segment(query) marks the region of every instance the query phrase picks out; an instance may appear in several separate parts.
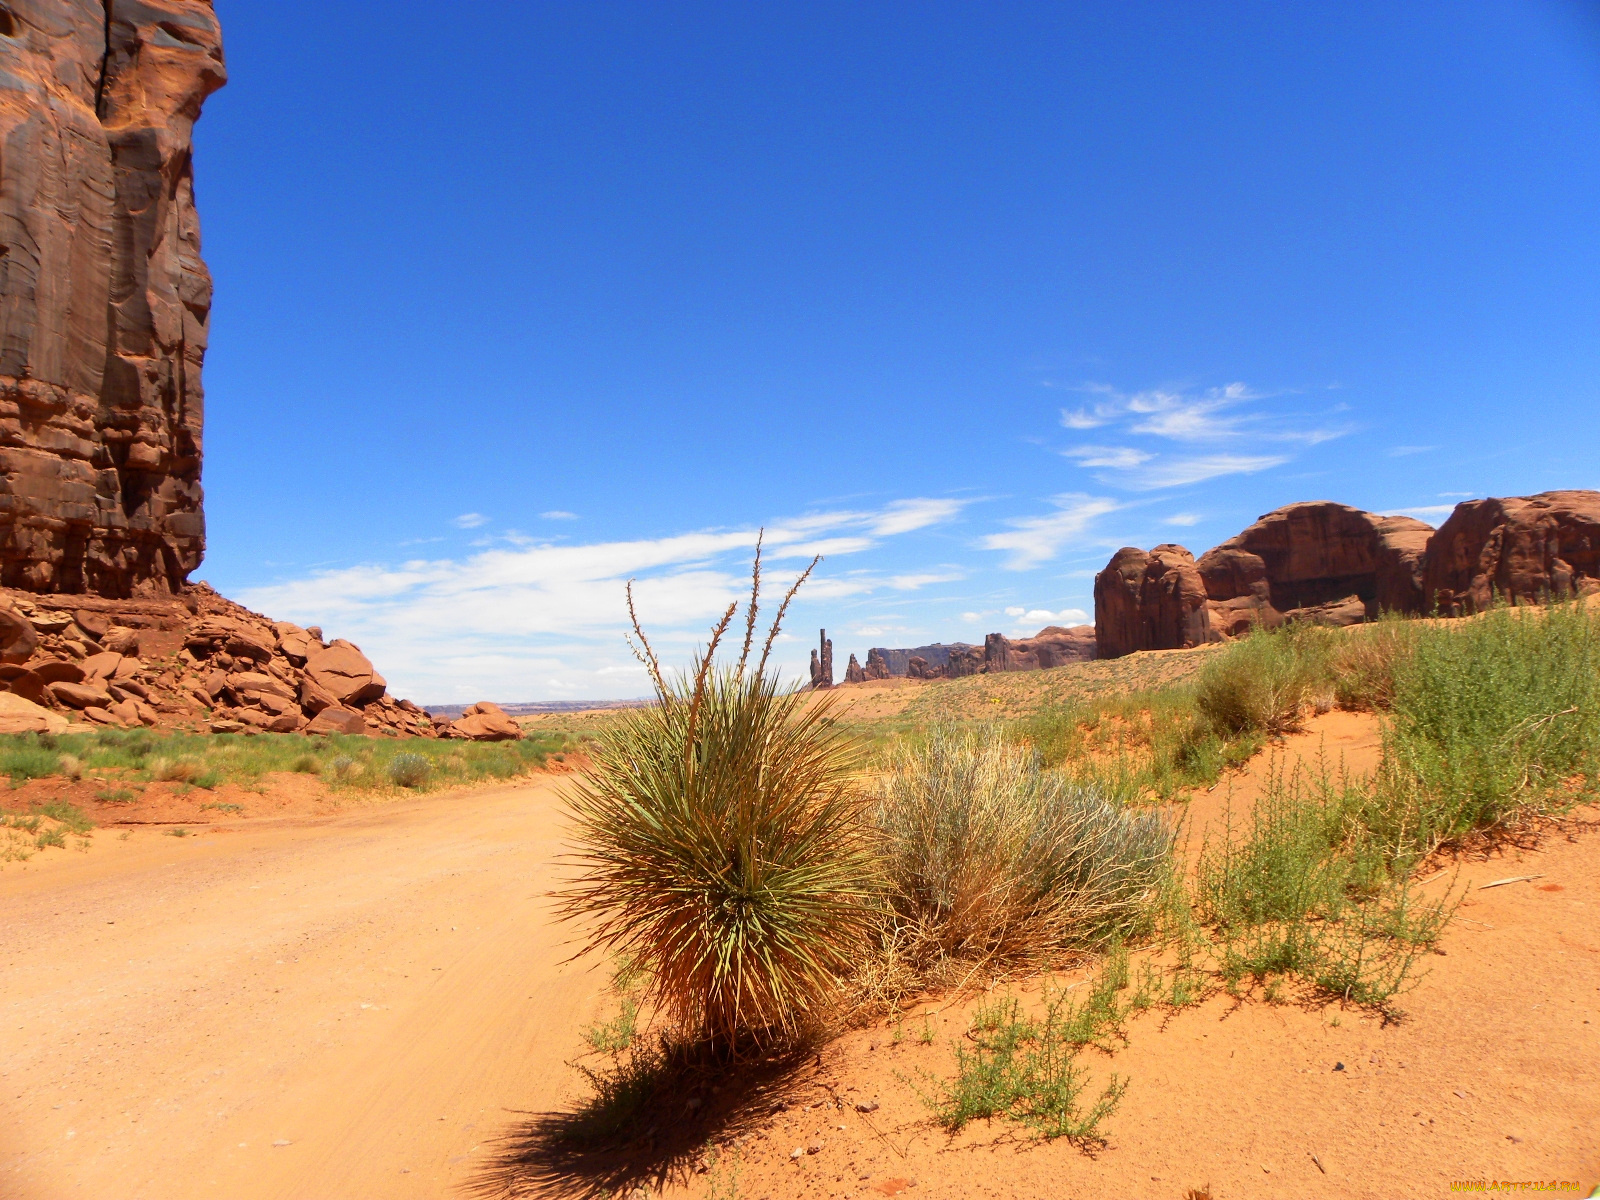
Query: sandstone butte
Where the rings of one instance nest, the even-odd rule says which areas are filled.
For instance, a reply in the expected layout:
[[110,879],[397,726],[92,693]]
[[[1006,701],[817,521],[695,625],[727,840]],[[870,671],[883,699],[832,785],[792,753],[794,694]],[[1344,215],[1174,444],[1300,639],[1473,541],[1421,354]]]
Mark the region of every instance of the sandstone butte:
[[0,731],[54,730],[71,718],[106,725],[198,724],[217,731],[256,730],[507,737],[516,726],[480,711],[464,721],[435,723],[414,704],[388,696],[386,683],[356,646],[249,612],[188,578],[204,557],[202,372],[213,300],[194,198],[192,131],[205,100],[227,81],[220,30],[211,0],[10,0],[0,8],[0,685],[6,689]]
[[1233,538],[1195,558],[1187,548],[1169,543],[1148,550],[1120,548],[1094,582],[1096,657],[1112,658],[1139,651],[1185,648],[1233,638],[1259,624],[1272,627],[1292,619],[1343,626],[1373,619],[1381,612],[1459,616],[1483,610],[1497,599],[1520,604],[1600,591],[1600,492],[1575,490],[1462,502],[1438,530],[1403,515],[1386,517],[1327,501],[1295,503],[1268,513]]

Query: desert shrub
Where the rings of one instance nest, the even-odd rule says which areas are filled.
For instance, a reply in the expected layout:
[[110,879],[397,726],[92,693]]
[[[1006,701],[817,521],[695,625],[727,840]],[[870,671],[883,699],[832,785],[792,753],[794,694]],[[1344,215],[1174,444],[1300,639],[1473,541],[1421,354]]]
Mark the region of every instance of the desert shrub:
[[1332,690],[1329,680],[1329,659],[1337,634],[1328,628],[1295,621],[1275,629],[1258,629],[1206,664],[1197,683],[1196,708],[1220,735],[1234,735],[1253,732],[1276,736],[1299,728],[1305,709],[1326,692],[1331,702]]
[[291,766],[291,770],[296,773],[311,774],[319,774],[321,770],[321,764],[318,758],[313,754],[302,754],[294,760]]
[[1342,635],[1329,656],[1328,666],[1337,702],[1341,708],[1357,711],[1386,711],[1394,702],[1396,673],[1412,651],[1420,627],[1418,623],[1399,616],[1387,614],[1376,623],[1353,628]]
[[938,728],[919,746],[904,750],[881,786],[875,809],[882,858],[897,919],[919,931],[927,952],[950,958],[1026,959],[1055,950],[1094,946],[1132,931],[1142,916],[1166,862],[1173,835],[1158,815],[1129,813],[1096,790],[1042,767],[1036,751],[1010,743],[999,732]]
[[1127,986],[1127,958],[1114,954],[1084,1004],[1074,1005],[1066,992],[1046,988],[1044,1011],[1036,1017],[1024,1012],[1018,999],[1009,996],[985,1002],[976,1009],[968,1038],[956,1045],[956,1074],[953,1080],[936,1081],[932,1091],[921,1096],[941,1124],[954,1133],[973,1120],[1006,1117],[1025,1123],[1040,1137],[1063,1137],[1091,1145],[1103,1142],[1099,1126],[1117,1108],[1127,1083],[1114,1075],[1087,1111],[1079,1101],[1087,1081],[1087,1070],[1078,1064],[1079,1051],[1115,1031],[1128,1011],[1116,994]]
[[1292,977],[1313,988],[1362,1004],[1384,1007],[1419,979],[1419,957],[1434,944],[1454,909],[1446,899],[1422,903],[1414,897],[1408,869],[1364,822],[1371,781],[1334,779],[1326,770],[1274,771],[1238,837],[1230,819],[1220,837],[1203,847],[1192,891],[1197,910],[1217,935],[1213,951],[1221,977],[1231,989],[1247,978],[1265,985],[1274,996],[1278,979]]
[[72,781],[80,780],[84,772],[84,765],[82,760],[74,754],[62,754],[59,761],[59,773],[65,778]]
[[647,997],[680,1031],[721,1044],[794,1034],[828,1002],[868,934],[875,878],[862,799],[853,778],[854,750],[831,718],[828,703],[783,690],[765,665],[789,600],[779,610],[757,664],[750,662],[760,575],[758,551],[742,652],[735,667],[716,666],[715,651],[737,608],[730,606],[689,676],[666,677],[635,618],[636,650],[656,685],[656,705],[627,714],[594,749],[591,773],[572,785],[567,797],[578,849],[579,874],[563,894],[566,916],[589,920],[588,945],[617,951],[644,971]]
[[387,774],[391,781],[400,787],[413,788],[420,786],[427,781],[431,774],[432,764],[425,755],[410,752],[397,755],[390,760],[387,767]]
[[170,782],[191,783],[205,771],[201,764],[193,759],[158,757],[150,761],[148,769],[153,780]]
[[1362,822],[1399,854],[1420,855],[1443,841],[1515,820],[1522,811],[1557,806],[1594,792],[1600,772],[1600,615],[1575,602],[1538,609],[1494,609],[1478,618],[1421,628],[1395,673],[1392,717],[1385,741],[1384,762],[1362,814]]
[[338,781],[347,781],[360,772],[360,765],[355,758],[344,754],[340,754],[331,759],[328,765],[329,770]]

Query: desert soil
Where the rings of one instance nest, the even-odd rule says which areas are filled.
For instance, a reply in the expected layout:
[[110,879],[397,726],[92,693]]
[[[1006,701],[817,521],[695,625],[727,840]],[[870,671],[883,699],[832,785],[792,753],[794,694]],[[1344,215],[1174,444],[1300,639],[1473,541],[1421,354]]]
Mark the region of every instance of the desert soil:
[[[531,1194],[539,1168],[506,1151],[543,1113],[570,1109],[585,1093],[575,1069],[584,1024],[608,1013],[602,971],[574,963],[545,895],[558,876],[558,780],[226,827],[179,839],[150,830],[97,830],[88,850],[50,851],[0,869],[0,1022],[0,1195],[21,1200],[67,1197],[327,1199]],[[1455,1180],[1570,1181],[1590,1189],[1600,1174],[1600,844],[1593,811],[1533,849],[1507,849],[1426,884],[1471,889],[1398,1024],[1338,1006],[1213,1000],[1175,1014],[1155,1012],[1129,1022],[1127,1046],[1090,1062],[1096,1085],[1112,1070],[1131,1081],[1100,1150],[1031,1142],[1006,1123],[978,1124],[952,1139],[931,1124],[912,1087],[946,1075],[976,999],[915,1006],[898,1031],[884,1024],[848,1033],[786,1083],[784,1109],[744,1113],[740,1146],[706,1174],[679,1173],[664,1189],[677,1196],[1145,1197],[1180,1200],[1194,1187],[1223,1198],[1446,1196]],[[1281,749],[1280,761],[1340,755],[1356,770],[1376,753],[1375,725],[1332,713]],[[1212,827],[1227,805],[1247,807],[1269,765],[1263,760],[1192,804],[1191,826]],[[685,1106],[687,1143],[718,1130]],[[1523,874],[1539,878],[1482,891],[1480,884]]]

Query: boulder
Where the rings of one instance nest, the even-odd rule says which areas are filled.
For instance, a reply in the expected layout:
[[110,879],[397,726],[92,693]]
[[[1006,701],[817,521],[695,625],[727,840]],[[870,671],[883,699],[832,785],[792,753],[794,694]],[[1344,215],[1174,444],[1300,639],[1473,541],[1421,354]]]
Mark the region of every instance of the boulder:
[[38,646],[38,636],[32,623],[18,611],[8,605],[0,605],[0,662],[19,664],[27,662],[34,654]]
[[28,667],[45,683],[60,682],[81,683],[85,678],[85,673],[81,665],[70,661],[53,659],[33,662]]
[[82,710],[83,717],[93,723],[103,725],[120,727],[124,725],[123,719],[109,711],[108,707],[98,706],[91,706]]
[[0,665],[0,687],[8,692],[22,697],[37,705],[46,703],[45,680],[30,669],[12,664]]
[[341,705],[347,706],[365,703],[383,695],[386,687],[382,678],[376,675],[370,662],[355,646],[345,640],[336,640],[326,648],[318,651],[308,658],[305,669],[306,678]]
[[29,615],[29,620],[36,632],[42,634],[62,634],[74,623],[71,614],[59,611],[44,611]]
[[69,727],[68,719],[18,694],[5,692],[0,694],[0,734],[45,733],[55,734],[65,732]]
[[319,686],[308,677],[300,683],[299,698],[303,711],[312,717],[328,708],[340,707],[336,697]]
[[87,680],[109,680],[115,675],[123,661],[123,655],[111,652],[102,652],[88,657],[81,663]]
[[119,626],[112,628],[100,641],[103,650],[127,656],[137,656],[139,644],[139,632],[133,629]]
[[1518,604],[1589,591],[1600,581],[1600,491],[1549,491],[1527,497],[1493,498],[1461,503],[1427,543],[1424,589],[1426,609],[1448,616],[1484,610],[1498,597]]
[[361,734],[365,732],[365,723],[361,713],[351,709],[336,706],[322,709],[303,729],[308,734]]
[[109,692],[97,682],[73,683],[63,681],[47,684],[47,691],[58,702],[68,707],[81,710],[93,707],[104,707],[112,701]]
[[462,717],[448,726],[448,735],[456,738],[485,741],[516,740],[523,736],[521,727],[497,706],[489,702],[480,702],[467,708]]
[[73,614],[73,619],[80,630],[97,642],[109,632],[111,625],[109,617],[102,613],[84,609],[78,609]]
[[278,641],[278,649],[294,666],[303,667],[310,656],[323,648],[320,639],[315,638],[306,630],[289,622],[277,622],[274,626]]
[[227,684],[241,695],[266,694],[282,698],[287,701],[294,701],[296,697],[296,690],[272,675],[260,672],[247,672],[234,672],[227,676]]

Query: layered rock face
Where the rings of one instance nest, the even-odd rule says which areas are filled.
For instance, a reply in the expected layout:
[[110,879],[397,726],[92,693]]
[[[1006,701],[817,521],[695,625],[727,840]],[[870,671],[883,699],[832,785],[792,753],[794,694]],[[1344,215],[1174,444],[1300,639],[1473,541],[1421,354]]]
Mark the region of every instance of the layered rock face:
[[1166,543],[1147,552],[1129,546],[1119,550],[1094,582],[1097,657],[1116,657],[1139,650],[1199,645],[1210,638],[1206,590],[1192,554],[1181,546]]
[[1258,624],[1272,627],[1292,618],[1342,626],[1373,619],[1380,612],[1460,614],[1484,608],[1497,596],[1513,602],[1535,602],[1554,596],[1600,588],[1600,492],[1570,491],[1462,503],[1439,530],[1405,516],[1384,517],[1332,502],[1304,502],[1275,510],[1196,560],[1182,546],[1164,545],[1147,552],[1131,547],[1119,550],[1095,580],[1097,655],[1106,659],[1141,650],[1186,648],[1239,636]]
[[865,668],[859,666],[852,654],[846,681],[856,682],[900,676],[916,679],[958,678],[978,674],[1045,669],[1095,658],[1095,628],[1086,625],[1068,628],[1051,625],[1032,638],[1012,640],[999,633],[988,634],[982,647],[964,643],[942,644],[906,649],[871,648]]
[[191,132],[204,100],[226,82],[219,28],[210,0],[9,0],[0,11],[0,585],[41,593],[84,593],[106,597],[155,596],[176,591],[203,556],[205,538],[201,486],[203,398],[200,379],[209,323],[211,280],[201,257],[193,188]]

